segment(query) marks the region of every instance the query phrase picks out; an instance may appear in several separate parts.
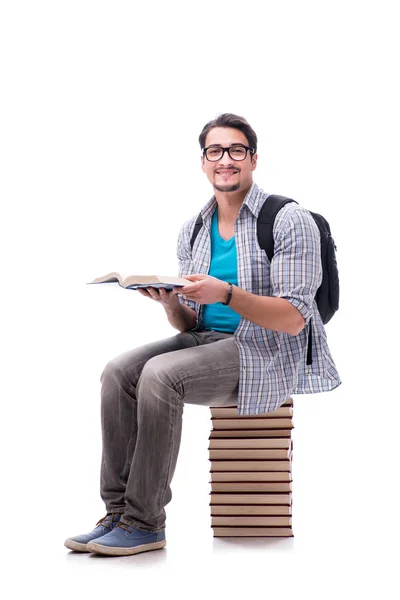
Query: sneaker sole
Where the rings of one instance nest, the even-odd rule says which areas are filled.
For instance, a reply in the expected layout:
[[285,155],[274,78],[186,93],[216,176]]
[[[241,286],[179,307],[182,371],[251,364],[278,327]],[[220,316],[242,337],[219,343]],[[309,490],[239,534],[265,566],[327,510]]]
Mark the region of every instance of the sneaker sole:
[[78,552],[89,552],[87,548],[87,544],[76,542],[70,539],[68,539],[64,542],[64,546],[69,549]]
[[98,554],[102,554],[112,556],[123,556],[132,555],[143,552],[154,550],[161,549],[166,546],[166,540],[162,540],[162,541],[140,545],[132,548],[114,547],[109,547],[96,543],[89,543],[86,545],[87,551],[92,552]]

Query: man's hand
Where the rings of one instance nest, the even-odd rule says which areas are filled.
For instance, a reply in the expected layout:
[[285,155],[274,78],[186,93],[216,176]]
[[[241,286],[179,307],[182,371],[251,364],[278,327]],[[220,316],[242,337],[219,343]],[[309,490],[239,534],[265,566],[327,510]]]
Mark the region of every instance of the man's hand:
[[164,307],[166,311],[172,311],[177,308],[180,304],[178,297],[172,291],[168,291],[163,288],[153,288],[150,287],[146,288],[138,288],[137,290],[142,296],[150,298],[158,302]]
[[227,300],[229,287],[228,283],[208,275],[198,274],[191,275],[183,275],[182,277],[194,282],[192,285],[187,285],[183,287],[175,288],[172,290],[174,294],[182,294],[184,298],[194,301],[199,304],[210,304],[218,302],[224,302]]

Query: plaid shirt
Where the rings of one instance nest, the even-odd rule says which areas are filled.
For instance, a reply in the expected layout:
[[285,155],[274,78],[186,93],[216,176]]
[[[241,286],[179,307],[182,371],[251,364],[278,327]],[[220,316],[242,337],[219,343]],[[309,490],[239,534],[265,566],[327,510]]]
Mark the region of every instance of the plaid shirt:
[[[257,295],[285,298],[301,312],[307,324],[311,319],[312,335],[312,365],[306,365],[306,360],[309,326],[295,336],[266,329],[242,317],[233,335],[239,351],[240,366],[237,413],[241,415],[253,415],[274,411],[293,394],[316,393],[332,390],[341,383],[327,344],[326,333],[314,299],[322,278],[319,230],[309,212],[295,203],[286,204],[276,216],[273,230],[274,240],[274,255],[270,264],[266,253],[258,246],[257,231],[257,218],[262,205],[269,195],[253,183],[244,200],[234,225],[237,253],[238,275],[238,287]],[[197,215],[188,220],[180,231],[177,248],[179,264],[179,276],[194,274],[208,274],[211,258],[211,242],[210,233],[212,216],[217,204],[214,195],[201,211],[204,226],[200,229],[191,252],[190,242]],[[197,311],[197,323],[193,331],[202,330],[202,305],[179,296],[180,301]]]

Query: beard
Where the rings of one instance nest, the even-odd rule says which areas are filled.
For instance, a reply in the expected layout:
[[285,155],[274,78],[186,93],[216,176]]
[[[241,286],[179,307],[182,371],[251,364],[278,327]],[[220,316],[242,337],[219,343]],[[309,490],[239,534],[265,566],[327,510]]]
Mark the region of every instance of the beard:
[[237,191],[240,187],[240,183],[222,186],[221,185],[217,185],[214,181],[213,186],[217,191],[224,192],[232,192]]

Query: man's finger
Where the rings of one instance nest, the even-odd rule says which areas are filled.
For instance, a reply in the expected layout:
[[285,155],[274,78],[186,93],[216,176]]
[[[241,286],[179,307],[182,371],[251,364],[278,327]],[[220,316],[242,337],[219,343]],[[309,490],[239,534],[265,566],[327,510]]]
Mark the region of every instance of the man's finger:
[[194,285],[188,285],[181,288],[181,293],[186,294],[190,293],[198,289],[198,287]]
[[158,295],[156,291],[155,289],[154,291],[154,288],[149,287],[147,288],[146,289],[149,295],[153,298]]

